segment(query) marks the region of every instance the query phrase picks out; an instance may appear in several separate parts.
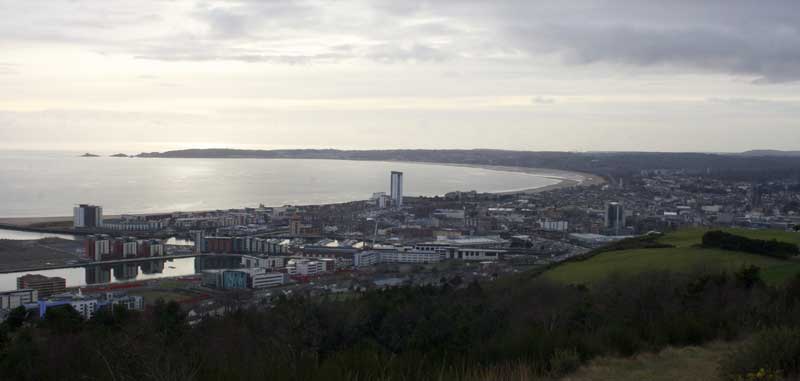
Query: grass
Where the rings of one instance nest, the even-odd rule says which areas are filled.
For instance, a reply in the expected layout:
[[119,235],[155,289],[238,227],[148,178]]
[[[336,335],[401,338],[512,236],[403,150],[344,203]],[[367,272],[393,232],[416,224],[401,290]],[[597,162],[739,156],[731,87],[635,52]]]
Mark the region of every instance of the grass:
[[596,359],[560,380],[565,381],[579,381],[612,380],[620,381],[649,380],[653,381],[668,380],[719,380],[718,365],[723,356],[735,346],[735,344],[715,342],[701,347],[668,348],[656,353],[645,353],[629,358],[606,357]]
[[[674,245],[674,248],[645,249],[637,249],[607,252],[596,255],[584,261],[569,262],[545,272],[542,276],[546,279],[566,283],[591,283],[604,279],[613,274],[631,275],[654,270],[666,270],[680,272],[723,269],[729,271],[734,271],[746,265],[755,265],[761,268],[761,276],[767,283],[775,285],[782,284],[800,272],[800,261],[792,260],[785,260],[745,253],[702,248],[697,247],[707,229],[686,229],[665,235],[658,242]],[[800,244],[800,234],[782,231],[766,230],[724,229],[731,233],[757,239],[771,239]]]

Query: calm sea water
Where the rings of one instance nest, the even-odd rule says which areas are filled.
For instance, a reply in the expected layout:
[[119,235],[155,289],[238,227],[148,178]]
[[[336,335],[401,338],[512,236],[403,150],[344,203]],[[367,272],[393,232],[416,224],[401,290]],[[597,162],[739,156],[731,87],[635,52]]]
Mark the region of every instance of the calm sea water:
[[36,271],[29,271],[0,274],[0,291],[16,290],[16,279],[26,274],[37,274],[51,277],[55,276],[65,278],[67,287],[133,281],[191,275],[202,269],[196,267],[197,258],[178,258],[164,261],[144,261],[140,263],[131,263],[112,266],[94,266]]
[[522,173],[440,165],[357,161],[278,159],[141,159],[101,157],[84,159],[71,152],[30,152],[0,151],[0,217],[70,216],[74,204],[87,203],[103,205],[105,214],[145,213],[255,207],[262,203],[268,206],[332,203],[368,199],[373,192],[388,191],[390,170],[404,171],[404,190],[406,195],[440,195],[454,190],[503,191],[536,188],[558,183],[556,179]]

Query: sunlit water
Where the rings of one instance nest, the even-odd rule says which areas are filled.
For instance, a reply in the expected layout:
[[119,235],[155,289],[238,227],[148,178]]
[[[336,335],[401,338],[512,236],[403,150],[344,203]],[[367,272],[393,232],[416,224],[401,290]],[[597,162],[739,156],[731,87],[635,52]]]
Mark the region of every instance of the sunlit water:
[[373,192],[389,191],[389,174],[393,169],[404,172],[404,190],[406,195],[441,195],[454,190],[501,191],[537,188],[557,183],[555,179],[530,174],[441,165],[356,161],[277,159],[143,159],[101,157],[81,158],[76,153],[0,151],[0,217],[71,216],[73,204],[88,203],[103,205],[105,214],[165,212],[253,207],[263,204],[270,206],[332,203],[368,199]]

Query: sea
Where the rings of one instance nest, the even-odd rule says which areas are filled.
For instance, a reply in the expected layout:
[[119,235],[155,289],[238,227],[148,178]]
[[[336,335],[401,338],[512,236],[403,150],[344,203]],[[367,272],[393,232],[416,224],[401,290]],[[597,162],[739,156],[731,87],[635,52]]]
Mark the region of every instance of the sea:
[[408,196],[437,196],[452,191],[500,192],[544,187],[560,182],[550,174],[536,174],[469,167],[418,163],[300,159],[209,159],[82,157],[75,152],[21,151],[0,151],[0,218],[17,217],[71,216],[73,205],[81,203],[101,205],[107,215],[209,210],[250,207],[336,203],[367,199],[375,192],[389,192],[391,170],[404,172],[404,194]]

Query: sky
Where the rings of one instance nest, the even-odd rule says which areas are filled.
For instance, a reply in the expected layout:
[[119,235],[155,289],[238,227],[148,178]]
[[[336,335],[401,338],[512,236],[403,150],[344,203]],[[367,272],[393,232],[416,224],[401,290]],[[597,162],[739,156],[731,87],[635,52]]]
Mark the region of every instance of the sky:
[[672,151],[733,152],[754,149],[800,150],[800,2],[794,0],[546,1],[525,0],[351,1],[162,1],[0,0],[0,149],[65,150],[132,153],[190,148],[338,148],[342,149],[445,148],[487,148],[544,151]]

